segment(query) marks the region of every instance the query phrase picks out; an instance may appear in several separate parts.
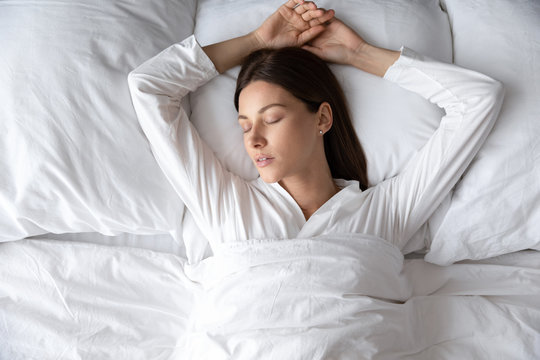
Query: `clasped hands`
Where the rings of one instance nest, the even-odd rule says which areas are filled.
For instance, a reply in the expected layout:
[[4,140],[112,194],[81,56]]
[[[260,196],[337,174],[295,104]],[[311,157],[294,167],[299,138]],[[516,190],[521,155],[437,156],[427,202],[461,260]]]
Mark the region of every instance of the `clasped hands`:
[[315,54],[327,62],[351,65],[355,55],[369,45],[353,30],[336,17],[334,10],[319,8],[313,1],[295,0],[289,0],[281,6],[269,17],[264,21],[262,25],[253,32],[253,36],[258,40],[260,47],[273,48],[279,48],[289,46],[301,47]]

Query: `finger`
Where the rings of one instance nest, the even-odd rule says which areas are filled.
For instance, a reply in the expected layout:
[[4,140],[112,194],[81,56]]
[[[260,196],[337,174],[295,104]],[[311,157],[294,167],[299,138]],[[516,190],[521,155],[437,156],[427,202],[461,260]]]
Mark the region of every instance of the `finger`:
[[303,46],[302,44],[302,49],[307,50],[315,54],[316,54],[321,51],[320,50],[319,48],[308,44],[304,44]]
[[314,10],[311,10],[302,14],[301,16],[303,20],[307,22],[320,17],[323,15],[324,15],[324,10],[318,9]]
[[317,18],[313,19],[309,21],[309,25],[312,27],[317,25],[320,24],[324,24],[330,21],[334,18],[335,15],[335,11],[333,10],[328,10],[321,16]]
[[321,57],[321,50],[318,48],[313,46],[307,45],[303,45],[302,48],[303,49],[308,51],[320,57]]
[[296,13],[301,15],[307,11],[317,9],[317,8],[316,4],[311,1],[306,1],[302,4],[300,4],[294,8],[294,10]]
[[291,9],[293,9],[297,6],[298,6],[303,3],[304,3],[304,0],[289,0],[283,5]]
[[322,25],[319,25],[312,27],[305,31],[301,33],[298,37],[299,42],[300,44],[304,44],[315,38],[325,30],[325,27]]
[[335,14],[334,10],[330,10],[319,9],[312,11],[306,13],[302,15],[303,20],[307,22],[309,22],[310,26],[314,26],[318,24],[322,24],[329,20],[333,18]]

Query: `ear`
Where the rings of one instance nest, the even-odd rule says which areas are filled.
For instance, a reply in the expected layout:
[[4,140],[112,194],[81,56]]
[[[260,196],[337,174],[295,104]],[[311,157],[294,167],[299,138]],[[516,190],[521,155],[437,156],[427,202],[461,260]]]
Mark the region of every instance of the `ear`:
[[319,130],[322,130],[324,134],[325,133],[327,132],[331,129],[333,122],[333,116],[331,107],[329,103],[327,102],[323,102],[320,106],[318,112],[318,123],[317,125]]

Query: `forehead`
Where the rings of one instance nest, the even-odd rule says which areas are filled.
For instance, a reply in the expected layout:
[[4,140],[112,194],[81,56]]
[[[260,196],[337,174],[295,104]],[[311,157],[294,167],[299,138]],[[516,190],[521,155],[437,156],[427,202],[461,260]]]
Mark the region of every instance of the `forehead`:
[[290,104],[296,100],[292,94],[279,85],[259,80],[249,83],[241,92],[239,98],[239,108],[263,107],[266,103],[279,102]]

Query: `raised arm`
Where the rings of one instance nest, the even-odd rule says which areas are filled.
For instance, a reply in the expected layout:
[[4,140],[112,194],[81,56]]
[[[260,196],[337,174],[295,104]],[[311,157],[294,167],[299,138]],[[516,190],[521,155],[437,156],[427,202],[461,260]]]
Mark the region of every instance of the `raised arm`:
[[401,248],[431,215],[458,181],[475,156],[487,137],[496,120],[502,104],[504,91],[501,83],[483,74],[451,64],[444,63],[416,53],[410,49],[402,47],[402,55],[386,73],[384,78],[410,91],[417,93],[445,110],[446,114],[442,117],[439,127],[425,145],[411,159],[402,172],[395,177],[381,184],[381,188],[388,197],[389,206],[388,217],[392,232],[389,236],[393,242]]
[[404,170],[398,175],[369,190],[373,199],[373,213],[377,213],[381,221],[371,227],[376,234],[403,248],[405,244],[435,210],[459,179],[485,140],[497,117],[502,102],[503,92],[502,86],[499,82],[479,73],[451,64],[442,63],[416,53],[412,50],[404,47],[399,52],[375,47],[367,43],[357,34],[336,18],[333,18],[323,34],[303,47],[330,62],[352,65],[362,70],[379,76],[421,96],[445,110],[446,114],[442,119],[439,127],[426,144],[409,162]]
[[305,4],[301,1],[290,0],[283,5],[256,30],[250,34],[208,46],[203,49],[193,36],[171,46],[139,66],[128,75],[128,82],[134,107],[141,127],[149,141],[154,156],[167,178],[193,215],[198,225],[210,237],[212,230],[221,231],[225,222],[234,218],[234,211],[240,201],[242,206],[249,207],[250,196],[246,192],[246,182],[224,169],[210,148],[203,142],[180,105],[182,98],[222,72],[240,63],[242,59],[252,51],[260,47],[299,46],[325,29],[320,23],[332,17],[332,12],[318,11],[312,3]]
[[[141,127],[147,138],[156,161],[176,192],[192,213],[198,226],[205,231],[205,236],[211,236],[210,230],[221,224],[223,217],[220,210],[229,207],[226,198],[233,196],[233,176],[223,168],[212,152],[200,138],[181,106],[182,98],[219,74],[201,48],[193,35],[181,42],[171,46],[131,71],[128,77],[128,82],[133,104]],[[218,202],[221,206],[215,206]]]

